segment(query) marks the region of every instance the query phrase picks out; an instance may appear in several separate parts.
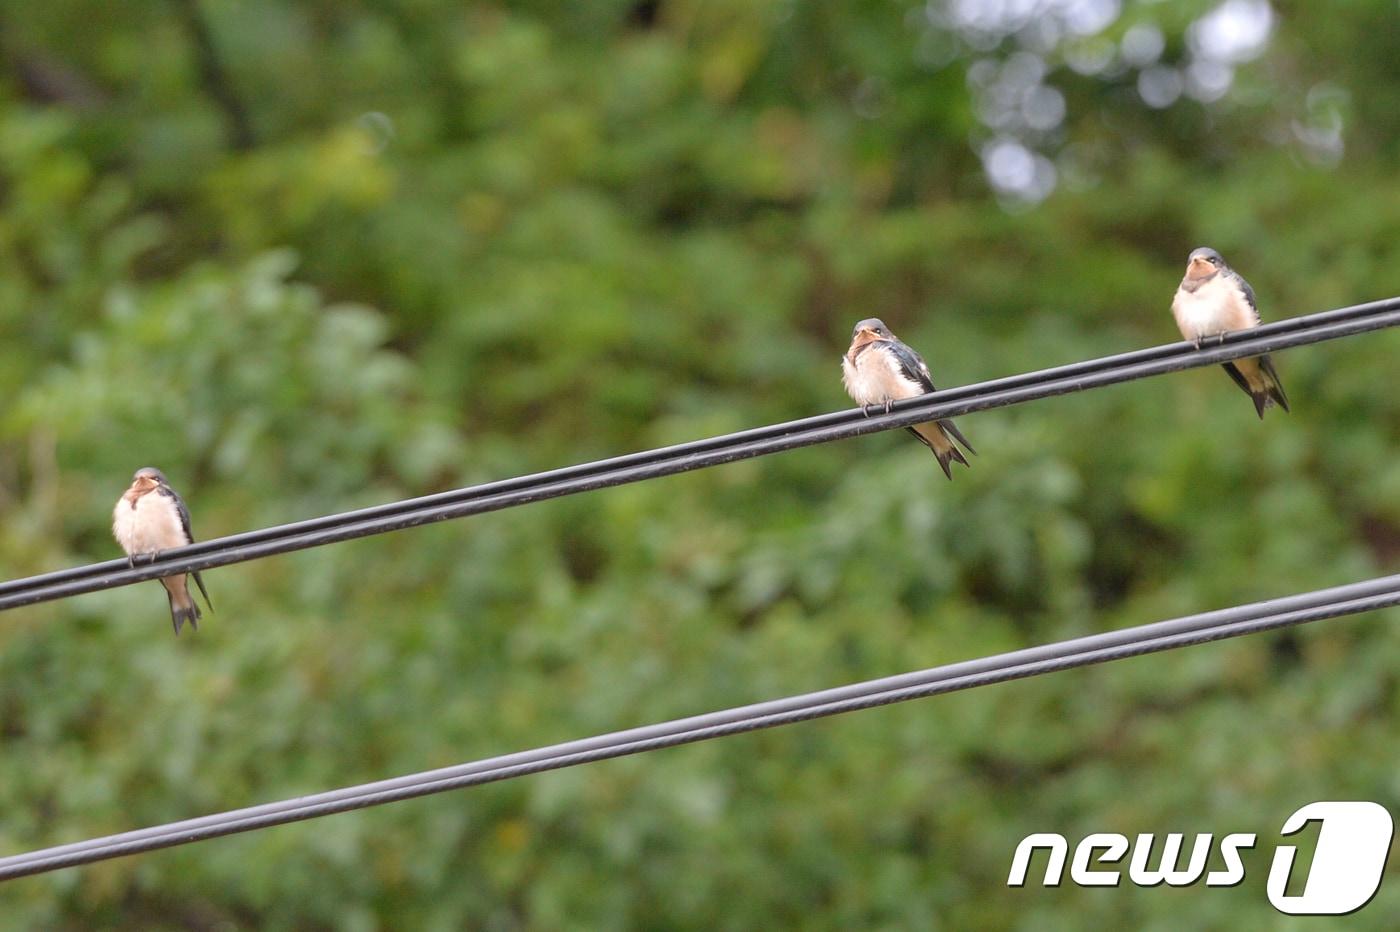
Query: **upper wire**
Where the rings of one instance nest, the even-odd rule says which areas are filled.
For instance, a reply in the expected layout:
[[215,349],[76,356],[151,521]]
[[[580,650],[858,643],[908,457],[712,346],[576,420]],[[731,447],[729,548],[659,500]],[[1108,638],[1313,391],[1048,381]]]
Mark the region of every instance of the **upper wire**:
[[1288,319],[1228,334],[1198,349],[1188,342],[1178,342],[962,386],[894,403],[890,412],[866,416],[858,407],[670,446],[227,536],[169,550],[133,565],[121,558],[0,583],[0,610],[288,552],[682,472],[811,445],[1207,365],[1400,325],[1400,296]]

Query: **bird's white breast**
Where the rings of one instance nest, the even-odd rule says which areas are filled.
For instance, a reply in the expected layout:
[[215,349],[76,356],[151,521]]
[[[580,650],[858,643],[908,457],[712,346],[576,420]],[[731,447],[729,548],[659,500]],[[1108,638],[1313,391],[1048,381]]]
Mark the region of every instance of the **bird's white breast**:
[[1258,317],[1244,298],[1238,286],[1224,275],[1217,275],[1193,291],[1178,290],[1172,306],[1174,316],[1184,339],[1193,340],[1226,332],[1252,328],[1258,324]]
[[853,363],[848,354],[842,361],[843,382],[848,393],[859,405],[874,405],[917,396],[924,394],[922,386],[905,377],[895,356],[877,346],[873,346],[858,354]]
[[119,500],[113,512],[113,534],[127,555],[150,553],[182,546],[187,542],[175,503],[170,499],[154,491],[137,498],[135,507],[124,497]]

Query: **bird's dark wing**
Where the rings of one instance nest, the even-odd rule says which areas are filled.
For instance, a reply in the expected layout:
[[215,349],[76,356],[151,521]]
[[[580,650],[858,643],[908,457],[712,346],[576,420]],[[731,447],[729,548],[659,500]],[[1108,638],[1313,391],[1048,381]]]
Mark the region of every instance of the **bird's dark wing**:
[[949,419],[945,419],[938,422],[941,427],[952,437],[965,447],[967,451],[976,455],[976,451],[970,443],[957,427],[953,421]]
[[1222,367],[1237,385],[1247,394],[1252,395],[1254,394],[1244,376],[1232,362],[1225,362]]
[[209,596],[201,575],[199,571],[192,571],[191,573],[210,611],[213,612],[212,601]]
[[[907,378],[921,385],[926,393],[932,393],[936,390],[926,363],[916,351],[899,341],[891,341],[890,346],[891,351],[900,365],[902,374]],[[970,452],[977,453],[952,420],[945,419],[937,422],[945,431],[965,447]],[[944,464],[945,472],[948,467]]]
[[1269,394],[1286,412],[1290,411],[1288,399],[1269,355],[1265,354],[1257,358],[1261,370],[1267,380]]
[[1249,283],[1241,276],[1236,272],[1232,272],[1234,279],[1238,284],[1251,310],[1253,311],[1256,322],[1260,321],[1255,295],[1253,290]]
[[191,517],[187,507],[179,495],[171,487],[163,486],[158,489],[160,494],[172,500],[177,510],[185,538],[185,543],[189,544],[194,542],[191,529]]
[[[172,499],[178,513],[187,544],[194,542],[191,527],[191,517],[188,509],[180,496],[172,489],[167,486],[160,489],[160,493]],[[213,611],[212,601],[209,596],[201,575],[199,571],[192,571],[191,573],[210,610]]]
[[925,393],[930,393],[936,390],[927,366],[921,356],[913,349],[897,340],[888,341],[888,348],[900,366],[901,374],[908,379],[922,386]]

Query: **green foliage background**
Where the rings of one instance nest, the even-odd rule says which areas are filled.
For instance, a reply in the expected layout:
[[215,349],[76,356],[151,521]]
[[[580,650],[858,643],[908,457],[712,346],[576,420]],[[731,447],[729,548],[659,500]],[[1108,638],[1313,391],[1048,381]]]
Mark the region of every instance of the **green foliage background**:
[[[1219,100],[1146,107],[1132,67],[1082,74],[1067,66],[1078,47],[1155,24],[1176,62],[1209,4],[1129,2],[1095,37],[1062,40],[1040,54],[1066,105],[1063,122],[1026,143],[1059,166],[1059,186],[1039,204],[993,192],[978,152],[990,138],[970,71],[1013,60],[1019,38],[965,36],[912,2],[461,3],[132,0],[119,4],[3,1],[0,30],[0,577],[115,557],[109,510],[137,466],[159,464],[185,494],[202,538],[844,407],[837,363],[854,320],[877,314],[926,356],[940,384],[957,384],[1176,339],[1167,307],[1190,247],[1213,244],[1252,280],[1268,320],[1396,294],[1400,261],[1400,92],[1394,3],[1278,4],[1269,43]],[[152,583],[11,612],[0,618],[0,852],[16,852],[677,716],[1394,571],[1400,559],[1400,334],[1293,350],[1277,360],[1295,409],[1261,421],[1218,370],[1187,373],[962,419],[981,454],[949,484],[925,450],[897,432],[210,572],[217,611],[195,635],[172,639],[163,596]],[[1263,883],[1282,819],[1313,799],[1371,799],[1400,812],[1393,748],[1400,652],[1390,618],[1378,615],[1146,658],[527,779],[10,883],[0,888],[2,922],[13,928],[1085,928],[1275,923]],[[1037,832],[1260,832],[1236,890],[1005,888],[1015,843]],[[188,11],[196,8],[251,128],[251,146],[201,70]],[[1400,905],[1394,876],[1354,923],[1381,928]],[[1313,124],[1339,129],[1340,147],[1306,145]]]

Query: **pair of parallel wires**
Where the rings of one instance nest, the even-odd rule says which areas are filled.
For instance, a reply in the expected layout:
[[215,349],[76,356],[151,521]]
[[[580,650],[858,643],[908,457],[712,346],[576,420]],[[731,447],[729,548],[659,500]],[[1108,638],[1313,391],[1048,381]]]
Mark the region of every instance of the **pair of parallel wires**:
[[[1212,339],[1199,350],[1189,343],[1176,343],[968,385],[895,403],[889,413],[852,409],[209,540],[162,553],[149,562],[108,561],[0,583],[0,610],[186,573],[688,471],[822,443],[1384,329],[1400,324],[1400,297],[1275,322]],[[1393,576],[1183,617],[592,737],[439,769],[0,858],[0,881],[515,777],[1118,659],[1400,605],[1400,576]]]

